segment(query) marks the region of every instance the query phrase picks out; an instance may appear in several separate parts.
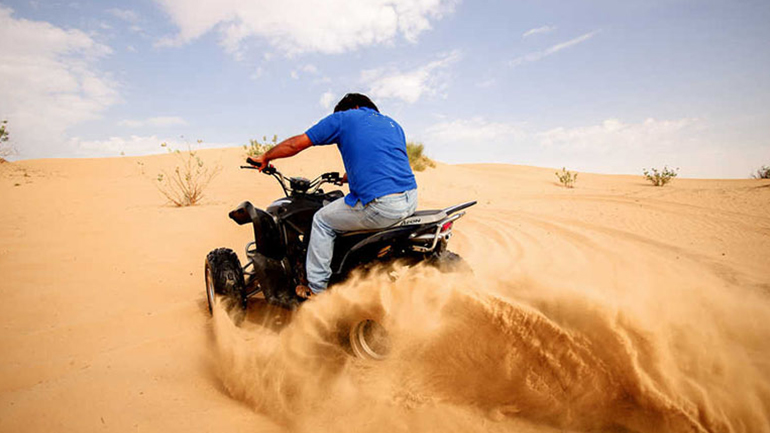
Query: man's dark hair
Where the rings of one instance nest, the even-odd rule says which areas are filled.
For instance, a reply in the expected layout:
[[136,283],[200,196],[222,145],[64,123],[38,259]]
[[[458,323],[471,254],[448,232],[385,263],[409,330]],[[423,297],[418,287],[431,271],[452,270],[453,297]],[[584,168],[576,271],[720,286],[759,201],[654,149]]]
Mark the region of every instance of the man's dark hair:
[[334,112],[338,112],[353,109],[357,107],[366,107],[374,110],[380,112],[376,106],[371,100],[370,98],[365,95],[357,93],[349,93],[345,95],[335,107]]

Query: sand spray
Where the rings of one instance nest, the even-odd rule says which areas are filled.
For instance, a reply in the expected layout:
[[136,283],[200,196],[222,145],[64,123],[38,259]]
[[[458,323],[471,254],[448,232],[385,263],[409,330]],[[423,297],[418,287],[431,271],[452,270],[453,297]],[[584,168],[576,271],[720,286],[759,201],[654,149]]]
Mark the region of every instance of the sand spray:
[[[770,432],[770,329],[763,325],[770,316],[766,294],[731,286],[718,276],[691,278],[692,264],[662,265],[654,278],[621,283],[608,278],[607,287],[587,287],[526,275],[496,254],[497,259],[471,260],[475,272],[446,274],[421,266],[357,276],[290,313],[265,305],[254,304],[245,318],[233,320],[222,307],[216,308],[213,320],[216,366],[229,393],[294,431],[498,431]],[[344,343],[345,330],[362,317],[378,320],[388,330],[392,347],[388,358],[380,362],[352,358]]]

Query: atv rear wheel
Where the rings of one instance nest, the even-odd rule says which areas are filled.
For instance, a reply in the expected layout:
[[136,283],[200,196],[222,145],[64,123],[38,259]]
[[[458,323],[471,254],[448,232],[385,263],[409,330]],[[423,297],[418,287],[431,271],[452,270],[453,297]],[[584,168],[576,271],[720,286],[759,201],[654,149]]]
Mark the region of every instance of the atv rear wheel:
[[390,351],[390,341],[388,333],[386,329],[376,321],[369,319],[358,321],[349,331],[349,339],[350,349],[356,357],[369,360],[382,360],[386,358]]
[[215,296],[218,295],[224,297],[226,309],[235,308],[242,310],[246,308],[245,285],[243,271],[236,253],[230,249],[226,248],[219,248],[212,251],[207,255],[205,263],[206,294],[210,313],[213,313],[213,305]]
[[435,254],[427,260],[428,264],[436,268],[442,273],[461,272],[472,272],[471,268],[461,256],[449,250],[444,250],[442,252]]

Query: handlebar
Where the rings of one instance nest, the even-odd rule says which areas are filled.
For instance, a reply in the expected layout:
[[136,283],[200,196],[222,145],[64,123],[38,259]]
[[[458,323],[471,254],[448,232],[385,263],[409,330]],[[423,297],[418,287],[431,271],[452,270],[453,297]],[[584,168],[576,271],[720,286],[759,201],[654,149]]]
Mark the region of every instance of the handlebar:
[[[246,162],[251,166],[241,166],[241,168],[250,169],[258,169],[261,167],[261,163],[258,162],[251,157],[247,157]],[[264,173],[270,175],[275,174],[276,170],[274,166],[268,164],[268,166],[261,171]]]
[[[308,184],[307,189],[303,188],[302,192],[308,191],[312,193],[318,190],[321,185],[325,183],[331,183],[335,185],[342,186],[343,184],[343,179],[338,172],[329,172],[321,175]],[[262,170],[262,173],[275,177],[283,189],[286,196],[290,196],[290,192],[294,191],[292,186],[296,180],[295,178],[288,178],[289,182],[289,188],[287,188],[287,183],[283,175],[272,165],[269,165]],[[250,157],[247,157],[246,162],[250,165],[241,165],[240,168],[258,170],[262,163],[260,163]]]

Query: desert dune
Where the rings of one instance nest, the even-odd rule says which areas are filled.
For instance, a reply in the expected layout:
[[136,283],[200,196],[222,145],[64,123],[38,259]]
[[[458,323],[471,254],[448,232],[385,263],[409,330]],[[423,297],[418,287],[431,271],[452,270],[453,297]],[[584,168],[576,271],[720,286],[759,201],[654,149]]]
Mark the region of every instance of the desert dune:
[[[604,175],[581,173],[573,190],[560,186],[553,169],[499,164],[440,165],[417,174],[421,209],[442,208],[471,199],[479,201],[455,225],[450,248],[467,259],[473,274],[442,274],[424,268],[400,269],[396,281],[385,275],[355,278],[310,301],[293,314],[252,300],[246,319],[238,325],[219,307],[210,318],[204,292],[203,262],[208,250],[229,246],[241,256],[252,229],[230,221],[226,214],[244,199],[262,208],[282,194],[273,178],[242,169],[243,149],[212,149],[199,152],[206,164],[222,166],[199,206],[179,208],[168,205],[153,183],[159,170],[174,166],[173,155],[92,159],[27,160],[0,165],[0,432],[184,431],[189,432],[351,431],[384,432],[507,431],[770,432],[770,180],[677,179],[664,187],[653,187],[640,175]],[[350,358],[329,336],[334,324],[362,308],[377,311],[393,337],[392,355],[381,363]],[[309,176],[343,168],[336,150],[327,146],[275,163],[285,174]]]

